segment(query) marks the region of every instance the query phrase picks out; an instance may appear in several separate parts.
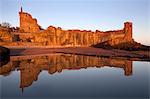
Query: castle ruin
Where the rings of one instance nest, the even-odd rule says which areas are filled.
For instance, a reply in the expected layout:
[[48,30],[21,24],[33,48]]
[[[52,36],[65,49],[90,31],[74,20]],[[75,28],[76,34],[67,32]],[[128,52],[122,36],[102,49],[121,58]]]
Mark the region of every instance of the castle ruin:
[[[1,45],[20,46],[40,46],[65,47],[75,47],[79,46],[82,47],[82,46],[86,47],[91,46],[102,43],[106,43],[106,42],[112,46],[118,44],[122,43],[131,42],[133,41],[132,36],[132,23],[130,22],[125,22],[124,24],[124,28],[120,30],[105,31],[101,31],[97,30],[96,31],[86,30],[64,30],[59,27],[50,26],[46,29],[41,29],[40,25],[38,25],[37,19],[33,18],[30,14],[23,11],[22,6],[21,9],[19,13],[20,21],[20,27],[19,31],[15,32],[12,32],[9,36],[10,39],[7,40],[7,42],[12,42],[6,44],[6,42],[1,42]],[[2,36],[1,39],[2,41],[6,41],[6,40],[3,40]],[[4,33],[3,31],[2,33]],[[3,38],[5,39],[5,37]]]

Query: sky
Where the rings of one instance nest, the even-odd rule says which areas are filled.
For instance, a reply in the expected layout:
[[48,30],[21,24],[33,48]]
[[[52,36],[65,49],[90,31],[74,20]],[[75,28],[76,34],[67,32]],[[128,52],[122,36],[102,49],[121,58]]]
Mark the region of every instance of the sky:
[[0,0],[0,23],[4,22],[8,22],[13,26],[19,26],[19,15],[18,13],[20,10],[21,5],[23,7],[23,11],[26,12],[30,13],[33,17],[37,19],[39,25],[46,29],[48,26],[52,25],[56,27],[60,27],[63,29],[72,29],[91,30],[93,31],[98,30],[105,31],[109,30],[113,30],[122,29],[124,24],[124,22],[128,21],[133,23],[133,36],[134,40],[143,44],[150,45],[150,14],[150,0]]

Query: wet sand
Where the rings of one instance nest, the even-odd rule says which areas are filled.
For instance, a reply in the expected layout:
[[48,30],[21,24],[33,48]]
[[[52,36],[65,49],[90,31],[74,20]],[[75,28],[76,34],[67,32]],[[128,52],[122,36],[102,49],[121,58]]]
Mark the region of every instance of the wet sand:
[[29,55],[27,56],[36,55],[43,55],[55,53],[73,54],[82,55],[93,56],[102,57],[119,58],[123,58],[131,60],[137,60],[150,61],[150,56],[149,52],[133,51],[128,51],[113,49],[114,50],[109,50],[100,48],[84,47],[77,47],[55,48],[41,48],[43,47],[30,48],[24,47],[26,48],[20,48],[22,47],[18,48],[13,47],[8,49],[10,49],[10,55],[13,56],[22,56]]

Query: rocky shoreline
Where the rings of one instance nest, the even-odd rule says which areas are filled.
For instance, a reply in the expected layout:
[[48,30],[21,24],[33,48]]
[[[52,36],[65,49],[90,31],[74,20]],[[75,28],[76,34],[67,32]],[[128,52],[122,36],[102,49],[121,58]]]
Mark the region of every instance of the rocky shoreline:
[[4,65],[6,63],[10,60],[10,50],[7,48],[0,46],[0,66]]
[[99,43],[95,45],[91,46],[97,48],[111,49],[117,49],[131,51],[150,51],[150,46],[147,46],[137,42],[133,40],[134,41],[122,43],[111,46],[113,45],[111,45],[107,42]]

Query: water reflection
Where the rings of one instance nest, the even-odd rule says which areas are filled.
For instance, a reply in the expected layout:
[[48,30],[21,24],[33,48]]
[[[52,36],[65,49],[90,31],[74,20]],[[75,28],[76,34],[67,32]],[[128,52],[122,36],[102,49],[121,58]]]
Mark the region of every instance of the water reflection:
[[105,66],[118,68],[122,68],[124,71],[124,75],[128,76],[131,75],[132,75],[132,61],[128,60],[120,59],[115,59],[98,57],[90,56],[75,55],[69,54],[49,54],[51,55],[35,56],[12,56],[8,64],[2,66],[0,69],[0,75],[2,75],[6,76],[16,69],[19,71],[20,71],[20,88],[24,89],[23,88],[31,86],[33,82],[38,80],[38,75],[39,75],[41,71],[45,70],[48,71],[49,74],[53,74],[57,72],[61,72],[64,70],[78,70],[83,68],[86,69],[90,67],[95,67],[100,68]]

